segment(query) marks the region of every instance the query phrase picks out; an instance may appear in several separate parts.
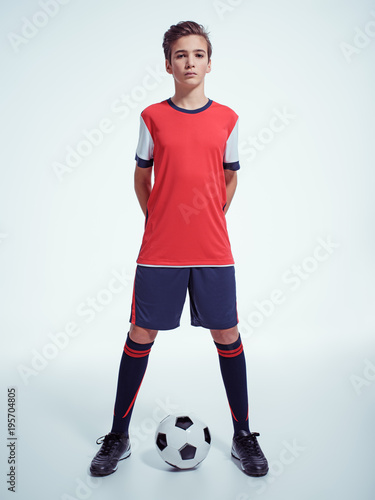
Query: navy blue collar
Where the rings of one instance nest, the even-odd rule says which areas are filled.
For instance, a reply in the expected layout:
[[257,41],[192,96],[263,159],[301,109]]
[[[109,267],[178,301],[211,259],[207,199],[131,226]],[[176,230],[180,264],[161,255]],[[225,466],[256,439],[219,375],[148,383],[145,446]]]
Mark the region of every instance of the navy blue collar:
[[193,114],[201,112],[208,108],[212,103],[213,102],[210,98],[209,101],[203,107],[191,110],[183,108],[176,106],[172,101],[170,97],[169,99],[167,99],[168,104],[173,108],[178,111],[190,114]]

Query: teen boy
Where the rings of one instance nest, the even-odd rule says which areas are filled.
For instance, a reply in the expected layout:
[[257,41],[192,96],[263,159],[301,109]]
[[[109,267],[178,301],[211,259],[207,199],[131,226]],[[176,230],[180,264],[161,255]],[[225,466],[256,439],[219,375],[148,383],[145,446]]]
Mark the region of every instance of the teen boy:
[[[211,70],[211,43],[202,25],[189,21],[171,26],[164,36],[163,45],[166,69],[174,78],[175,92],[173,97],[148,107],[141,113],[139,139],[136,152],[135,191],[145,217],[145,228],[141,248],[138,256],[130,318],[130,327],[120,365],[112,429],[98,444],[103,444],[91,463],[90,472],[96,476],[104,476],[115,472],[119,461],[131,455],[128,428],[134,404],[146,370],[149,355],[158,330],[177,329],[188,289],[190,300],[191,325],[209,329],[218,351],[221,372],[231,412],[234,429],[232,455],[239,460],[245,473],[252,476],[262,476],[268,472],[268,463],[257,441],[258,433],[250,433],[248,418],[248,401],[244,352],[237,326],[236,293],[234,263],[228,236],[225,216],[235,192],[239,165],[237,146],[238,138],[238,117],[234,111],[206,97],[204,93],[204,78]],[[151,185],[152,166],[154,166],[154,185]]]

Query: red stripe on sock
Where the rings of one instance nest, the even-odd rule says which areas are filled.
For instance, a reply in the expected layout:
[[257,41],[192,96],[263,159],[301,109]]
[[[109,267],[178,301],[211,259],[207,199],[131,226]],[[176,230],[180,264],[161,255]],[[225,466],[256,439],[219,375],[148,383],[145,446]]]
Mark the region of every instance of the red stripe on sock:
[[238,422],[237,418],[235,417],[234,412],[233,412],[231,407],[229,403],[230,410],[232,415],[236,422]]
[[227,350],[217,349],[220,356],[227,357],[233,357],[237,356],[243,352],[243,347],[242,342],[239,347],[233,350]]
[[143,351],[135,350],[131,348],[126,344],[125,344],[124,348],[124,352],[128,355],[135,358],[140,358],[149,355],[151,348]]
[[134,404],[136,399],[142,383],[144,377],[143,377],[136,393],[130,405],[129,406],[129,407],[126,412],[122,418],[125,418],[131,409]]

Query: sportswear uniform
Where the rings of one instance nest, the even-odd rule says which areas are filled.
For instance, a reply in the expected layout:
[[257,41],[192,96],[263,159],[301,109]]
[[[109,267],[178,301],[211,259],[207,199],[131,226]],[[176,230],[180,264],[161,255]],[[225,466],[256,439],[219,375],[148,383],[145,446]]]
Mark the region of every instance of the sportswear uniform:
[[187,290],[190,296],[192,325],[215,329],[230,328],[238,323],[235,292],[234,260],[231,250],[224,211],[226,203],[226,189],[224,169],[236,170],[240,168],[238,153],[238,116],[233,110],[210,99],[203,107],[193,110],[186,110],[175,105],[170,99],[149,106],[141,112],[139,137],[135,158],[139,167],[144,168],[154,167],[154,183],[147,205],[144,233],[137,263],[130,322],[146,328],[162,330],[177,328]]

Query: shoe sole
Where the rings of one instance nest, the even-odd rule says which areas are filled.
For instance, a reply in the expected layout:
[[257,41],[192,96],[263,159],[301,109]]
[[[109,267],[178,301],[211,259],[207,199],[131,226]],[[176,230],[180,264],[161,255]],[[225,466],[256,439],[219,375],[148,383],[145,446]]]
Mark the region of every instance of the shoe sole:
[[[113,471],[106,473],[101,473],[94,470],[93,472],[90,467],[90,472],[92,476],[97,477],[104,477],[112,474],[117,471],[118,467],[118,463]],[[131,449],[127,450],[126,450],[124,454],[119,460],[120,461],[121,461],[127,458],[131,455]]]
[[232,457],[235,458],[235,459],[240,461],[240,463],[242,471],[246,474],[252,477],[260,477],[264,476],[268,473],[269,469],[267,468],[268,469],[264,472],[258,472],[250,473],[246,471],[245,470],[241,461],[240,460],[240,458],[235,454],[233,450],[231,452]]

